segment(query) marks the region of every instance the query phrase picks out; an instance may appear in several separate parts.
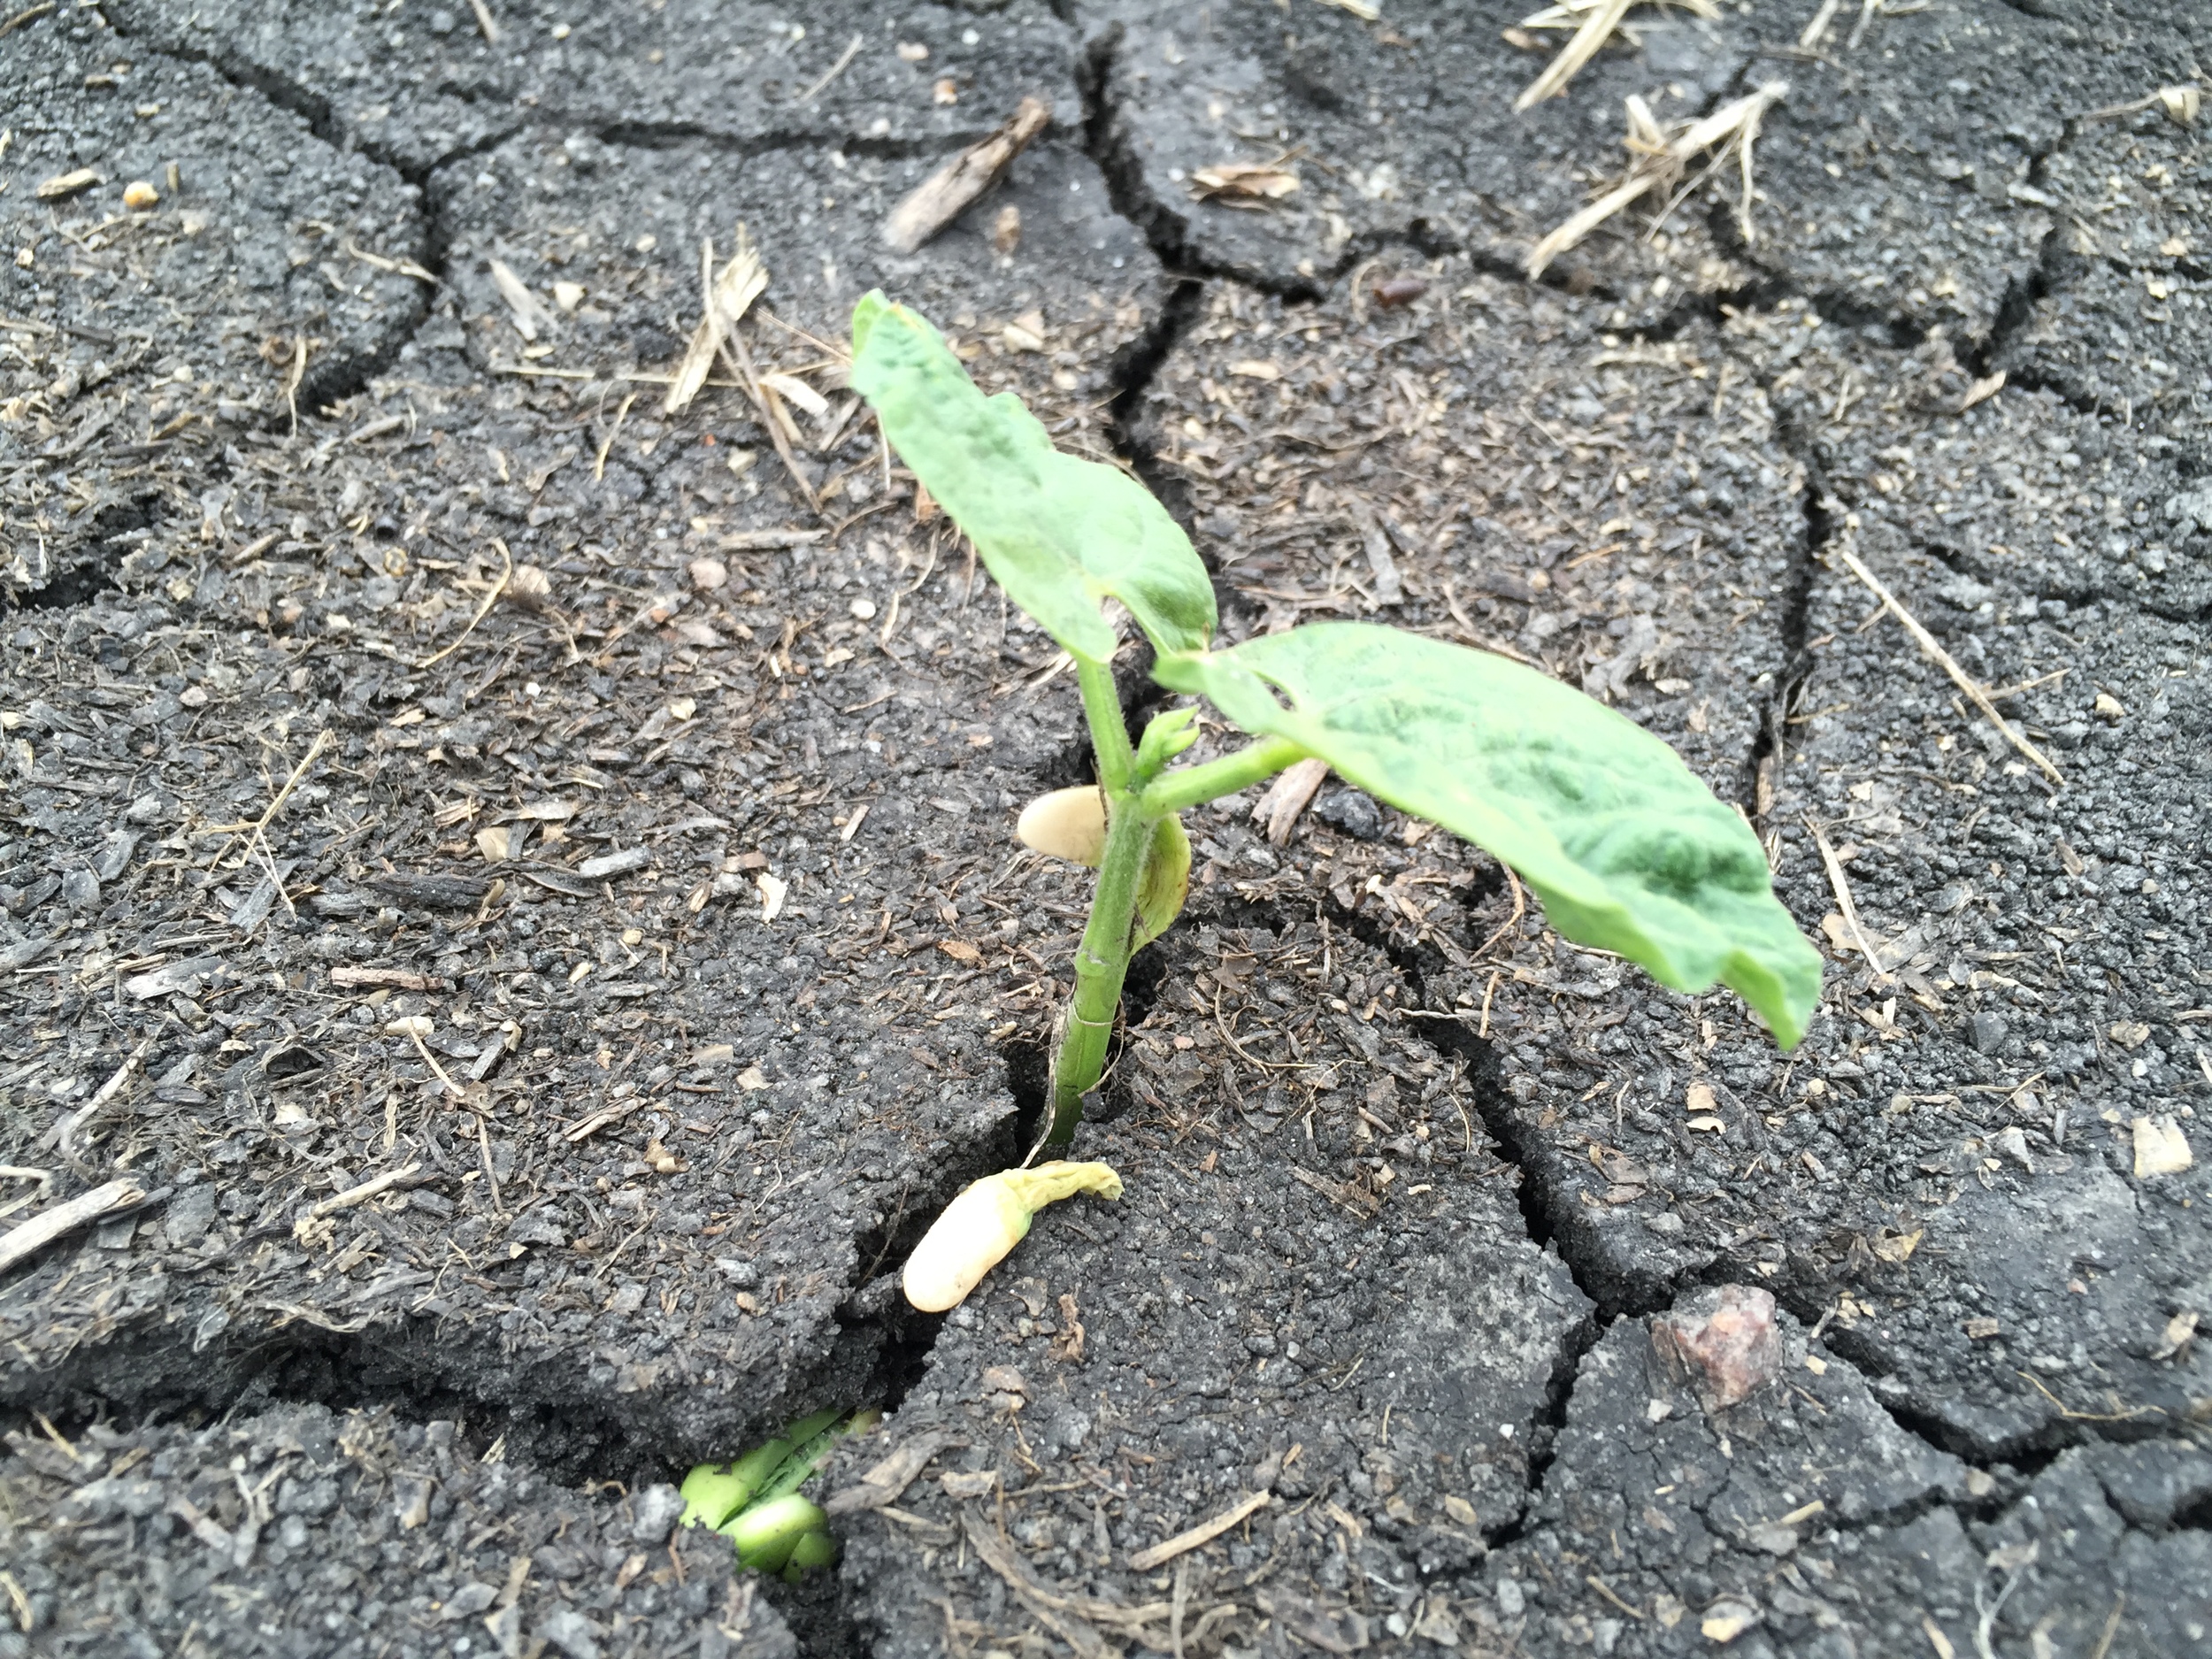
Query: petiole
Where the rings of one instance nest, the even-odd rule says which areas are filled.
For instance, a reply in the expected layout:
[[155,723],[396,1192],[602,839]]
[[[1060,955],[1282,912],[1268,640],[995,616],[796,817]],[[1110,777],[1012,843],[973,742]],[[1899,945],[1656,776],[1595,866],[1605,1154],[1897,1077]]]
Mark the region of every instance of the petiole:
[[1145,810],[1156,817],[1187,810],[1258,783],[1306,757],[1306,750],[1286,739],[1268,738],[1218,759],[1164,774],[1146,787],[1141,798]]

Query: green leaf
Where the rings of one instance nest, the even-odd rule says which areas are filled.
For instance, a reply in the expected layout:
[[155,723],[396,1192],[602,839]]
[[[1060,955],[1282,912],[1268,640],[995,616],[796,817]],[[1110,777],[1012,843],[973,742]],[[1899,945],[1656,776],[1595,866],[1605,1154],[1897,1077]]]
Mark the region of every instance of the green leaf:
[[1132,950],[1141,949],[1164,932],[1179,915],[1188,895],[1192,847],[1178,816],[1171,814],[1161,818],[1154,830],[1137,898],[1136,920]]
[[1161,657],[1155,675],[1171,688],[1204,695],[1247,732],[1289,739],[1375,796],[1454,831],[1509,864],[1543,901],[1550,925],[1569,940],[1624,956],[1676,990],[1701,992],[1718,979],[1740,992],[1787,1048],[1800,1040],[1819,995],[1820,959],[1775,897],[1762,844],[1739,814],[1715,798],[1664,742],[1583,694],[1506,658],[1369,624],[1322,624],[1252,640],[1224,652]]
[[1185,534],[1148,490],[1117,468],[1059,453],[1043,427],[1011,393],[986,398],[934,328],[918,314],[872,291],[855,308],[852,385],[873,406],[887,440],[972,541],[1010,598],[1073,655],[1098,664],[1110,659],[1118,641],[1099,606],[1109,596],[1124,603],[1160,650],[1203,651],[1217,620],[1210,580]]
[[718,1531],[747,1505],[756,1490],[756,1484],[732,1471],[728,1466],[703,1464],[693,1468],[679,1489],[687,1504],[680,1520],[684,1526],[703,1525]]

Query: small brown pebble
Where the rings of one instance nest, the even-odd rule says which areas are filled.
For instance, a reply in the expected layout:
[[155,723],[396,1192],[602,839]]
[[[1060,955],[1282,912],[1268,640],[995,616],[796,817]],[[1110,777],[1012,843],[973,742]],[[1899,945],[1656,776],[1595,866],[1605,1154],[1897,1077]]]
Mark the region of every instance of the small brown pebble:
[[134,180],[126,186],[123,195],[125,207],[134,211],[147,211],[157,206],[161,199],[159,193],[149,181]]
[[1372,297],[1378,304],[1388,308],[1409,304],[1426,293],[1430,285],[1425,280],[1409,277],[1396,277],[1376,283],[1371,289]]
[[511,571],[504,597],[525,609],[541,611],[552,609],[551,586],[549,574],[541,567],[529,565],[517,565]]
[[1002,257],[1010,257],[1018,247],[1022,231],[1022,219],[1018,206],[1010,204],[1001,208],[995,221],[992,238],[994,248]]

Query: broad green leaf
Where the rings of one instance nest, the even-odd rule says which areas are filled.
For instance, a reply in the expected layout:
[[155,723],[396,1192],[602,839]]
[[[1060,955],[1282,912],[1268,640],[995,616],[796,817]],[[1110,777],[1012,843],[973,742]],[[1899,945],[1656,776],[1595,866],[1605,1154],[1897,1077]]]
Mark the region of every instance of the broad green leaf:
[[1178,816],[1171,813],[1162,818],[1155,829],[1139,891],[1133,949],[1141,949],[1164,932],[1179,915],[1187,896],[1193,849]]
[[1505,658],[1373,625],[1312,625],[1214,653],[1161,657],[1156,677],[1178,690],[1203,694],[1245,731],[1293,741],[1371,795],[1454,831],[1509,864],[1542,900],[1550,924],[1567,939],[1629,957],[1673,989],[1694,993],[1724,980],[1763,1017],[1785,1048],[1799,1041],[1818,997],[1821,960],[1774,895],[1763,847],[1739,814],[1715,798],[1664,742],[1579,692]]
[[1208,573],[1174,519],[1142,485],[1111,466],[1059,453],[1043,427],[1011,393],[986,398],[934,328],[918,314],[872,291],[855,308],[852,385],[873,406],[887,440],[972,541],[1010,599],[1072,654],[1097,664],[1110,659],[1118,640],[1099,606],[1109,596],[1124,603],[1160,650],[1203,651],[1217,623],[1216,606]]

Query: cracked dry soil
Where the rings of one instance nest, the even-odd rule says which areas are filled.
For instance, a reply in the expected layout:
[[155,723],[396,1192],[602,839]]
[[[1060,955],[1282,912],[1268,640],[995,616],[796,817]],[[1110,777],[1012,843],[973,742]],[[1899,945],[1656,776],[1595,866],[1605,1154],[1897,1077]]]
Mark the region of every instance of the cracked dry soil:
[[[2212,1295],[2202,1172],[2138,1173],[2144,1124],[2202,1152],[2212,998],[2203,903],[2212,756],[2212,468],[2202,129],[2130,104],[2198,76],[2211,27],[2149,0],[1947,0],[1796,48],[1811,0],[1658,18],[1525,117],[1517,5],[1260,6],[657,4],[572,18],[535,4],[357,8],[134,0],[30,9],[0,33],[0,522],[5,523],[0,1227],[126,1174],[147,1196],[0,1278],[0,1655],[1328,1653],[2164,1655],[2212,1651],[2212,1366],[2193,1333]],[[1080,1152],[1116,1163],[1128,1196],[1056,1208],[970,1304],[941,1320],[904,1309],[895,1271],[936,1206],[1028,1143],[1083,888],[1011,842],[1019,803],[1088,775],[1074,687],[880,450],[821,349],[867,286],[918,303],[1073,449],[1124,458],[1192,529],[1233,639],[1320,616],[1375,616],[1536,661],[1663,734],[1768,840],[1785,900],[1832,957],[1823,1010],[1798,1053],[1778,1056],[1728,997],[1681,998],[1550,936],[1491,860],[1335,786],[1275,845],[1235,800],[1194,816],[1198,874],[1187,918],[1133,972],[1120,1056]],[[799,1586],[750,1580],[674,1520],[672,1481],[821,1404],[894,1406],[822,1486],[926,1442],[935,1457],[884,1507],[845,1518],[845,1561]],[[1620,97],[1693,115],[1778,73],[1793,82],[1760,142],[1757,242],[1706,199],[1598,235],[1530,285],[1520,256],[1619,165]],[[731,388],[664,418],[660,383],[695,314],[699,247],[746,226],[772,279],[749,349],[826,396],[796,439],[817,517]],[[877,242],[889,205],[1029,94],[1056,119],[996,192],[910,257]],[[1661,1349],[1744,1286],[1777,1304],[1759,1387],[1726,1403]],[[2037,770],[1878,607],[1845,554],[1882,580],[2063,777]],[[1302,191],[1257,213],[1193,202],[1191,171],[1292,150]],[[497,259],[546,307],[526,340],[490,273]],[[492,597],[510,559],[546,574],[527,604]],[[1159,703],[1126,664],[1131,720]]]

